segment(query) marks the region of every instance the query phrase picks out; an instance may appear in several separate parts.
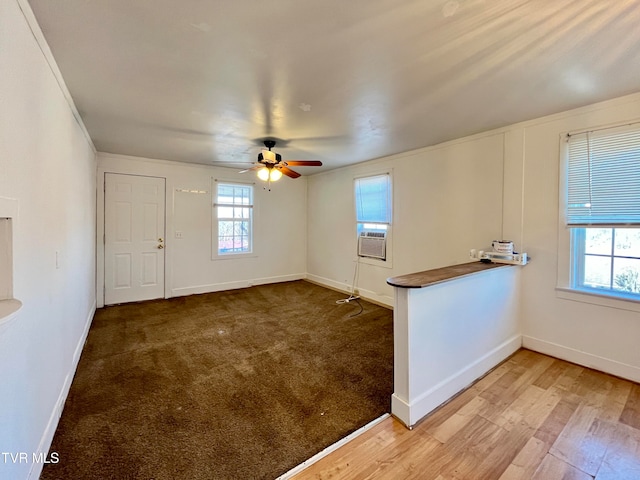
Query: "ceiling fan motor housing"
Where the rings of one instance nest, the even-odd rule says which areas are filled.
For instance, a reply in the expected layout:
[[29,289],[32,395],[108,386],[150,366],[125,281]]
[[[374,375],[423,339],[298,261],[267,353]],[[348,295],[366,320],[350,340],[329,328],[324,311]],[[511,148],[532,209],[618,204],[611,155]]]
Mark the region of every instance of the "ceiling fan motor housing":
[[262,152],[258,154],[258,162],[263,163],[280,163],[282,160],[282,158],[280,154],[273,152],[275,155],[275,162],[267,160],[264,159],[264,156]]

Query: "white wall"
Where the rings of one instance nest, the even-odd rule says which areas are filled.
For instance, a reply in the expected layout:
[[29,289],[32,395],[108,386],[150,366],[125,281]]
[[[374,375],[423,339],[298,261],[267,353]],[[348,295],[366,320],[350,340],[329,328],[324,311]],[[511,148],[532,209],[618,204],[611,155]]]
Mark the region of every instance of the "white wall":
[[39,45],[35,38],[42,36],[26,1],[0,0],[0,180],[0,197],[10,198],[18,207],[13,223],[13,295],[24,304],[12,322],[0,326],[0,452],[28,454],[27,461],[14,462],[7,456],[0,457],[0,478],[18,479],[38,476],[43,464],[33,463],[32,453],[47,452],[58,421],[58,403],[65,399],[95,306],[95,151],[65,93],[64,85],[56,75],[57,69],[41,49],[48,51],[45,42]]
[[[534,259],[522,271],[521,317],[523,322],[524,345],[533,349],[640,382],[640,349],[637,344],[640,337],[640,305],[622,301],[600,302],[609,306],[593,304],[597,298],[583,295],[568,295],[556,289],[560,263],[560,275],[566,274],[563,270],[567,257],[568,230],[559,224],[559,192],[560,136],[568,131],[575,131],[640,120],[640,95],[633,95],[509,127],[506,137],[512,148],[506,150],[507,181],[511,187],[505,198],[511,213],[504,229]],[[520,218],[516,213],[521,208]]]
[[[197,165],[127,156],[99,153],[98,160],[98,238],[102,238],[104,225],[103,212],[103,186],[105,172],[156,176],[166,178],[166,242],[165,297],[170,297],[244,287],[254,284],[277,282],[303,278],[306,274],[306,177],[292,179],[285,177],[273,183],[270,192],[264,189],[264,183],[256,178],[255,173],[239,174],[237,169]],[[212,179],[254,183],[254,256],[212,260]],[[98,304],[102,306],[102,295],[104,255],[103,246],[98,244]],[[187,193],[179,190],[192,190],[207,193]],[[175,231],[182,231],[182,238],[176,238]]]
[[518,322],[519,284],[518,278],[521,271],[520,267],[502,266],[445,281],[422,288],[395,288],[394,323],[394,392],[392,398],[392,414],[410,427],[436,408],[461,391],[520,348],[521,344],[520,326]]
[[387,262],[360,263],[357,285],[362,296],[393,306],[393,289],[386,284],[386,278],[469,261],[469,249],[483,248],[502,235],[503,167],[503,136],[501,132],[493,132],[428,148],[409,152],[309,177],[308,185],[308,273],[310,279],[329,286],[350,290],[354,275],[356,252],[356,229],[353,199],[353,177],[389,171],[393,173],[393,222]]
[[384,282],[389,277],[467,261],[468,249],[486,246],[497,236],[515,241],[516,248],[529,254],[534,259],[522,269],[519,313],[524,345],[535,350],[640,382],[640,304],[622,301],[598,300],[591,296],[572,294],[557,289],[559,269],[561,274],[568,257],[568,231],[559,225],[560,136],[567,132],[640,121],[640,94],[634,94],[566,112],[529,121],[432,147],[389,157],[309,177],[308,277],[323,284],[349,290],[352,282],[356,244],[352,186],[354,176],[394,170],[394,217],[391,260],[387,266],[361,265],[358,286],[363,295],[389,305],[393,303],[391,289]]

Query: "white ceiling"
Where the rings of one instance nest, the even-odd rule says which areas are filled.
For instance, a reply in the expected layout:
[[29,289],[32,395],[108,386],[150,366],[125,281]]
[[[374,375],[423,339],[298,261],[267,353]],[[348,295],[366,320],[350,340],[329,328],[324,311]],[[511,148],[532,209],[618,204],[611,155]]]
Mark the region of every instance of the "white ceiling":
[[[328,169],[405,151],[618,96],[640,90],[640,1],[636,0],[226,0],[29,0],[89,133],[99,151],[204,164],[255,162],[263,138],[280,139],[275,149],[285,159],[321,159]],[[303,175],[321,170],[310,167],[299,167]]]

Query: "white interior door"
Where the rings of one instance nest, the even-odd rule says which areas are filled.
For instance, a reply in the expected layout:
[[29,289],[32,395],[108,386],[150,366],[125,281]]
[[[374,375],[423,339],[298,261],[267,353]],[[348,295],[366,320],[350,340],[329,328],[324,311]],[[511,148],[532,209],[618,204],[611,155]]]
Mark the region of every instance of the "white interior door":
[[153,177],[105,173],[105,305],[160,298],[164,298],[165,242],[165,179]]

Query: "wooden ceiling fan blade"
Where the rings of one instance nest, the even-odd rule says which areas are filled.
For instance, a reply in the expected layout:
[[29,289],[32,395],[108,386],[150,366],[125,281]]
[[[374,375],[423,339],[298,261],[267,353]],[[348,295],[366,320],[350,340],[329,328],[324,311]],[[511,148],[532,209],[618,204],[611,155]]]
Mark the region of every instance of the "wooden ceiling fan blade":
[[254,162],[250,162],[238,161],[240,162],[233,161],[229,161],[225,162],[223,161],[221,162],[210,162],[210,165],[215,166],[230,167],[234,168],[233,167],[237,165],[245,165],[243,164],[249,165],[253,165],[256,163]]
[[264,165],[255,165],[255,166],[248,169],[243,170],[237,173],[246,173],[246,172],[258,170],[264,168]]
[[322,162],[318,160],[288,160],[285,162],[287,165],[294,166],[322,166]]
[[277,167],[283,174],[291,178],[297,178],[301,176],[301,174],[290,169],[285,166],[279,166],[281,167]]

